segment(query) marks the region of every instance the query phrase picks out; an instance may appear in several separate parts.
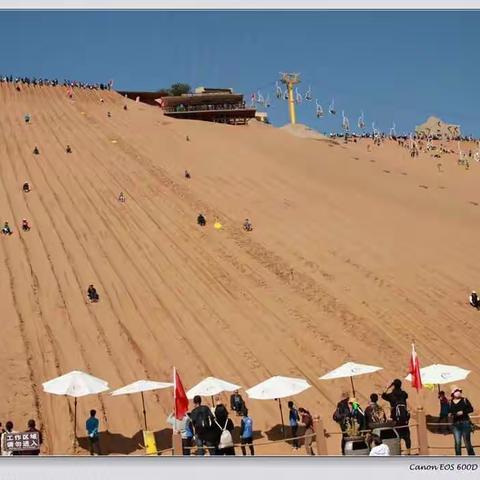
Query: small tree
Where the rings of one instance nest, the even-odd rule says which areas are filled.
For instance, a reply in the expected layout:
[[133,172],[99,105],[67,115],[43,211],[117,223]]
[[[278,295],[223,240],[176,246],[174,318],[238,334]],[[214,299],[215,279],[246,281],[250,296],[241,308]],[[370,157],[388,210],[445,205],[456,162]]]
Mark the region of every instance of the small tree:
[[183,94],[187,94],[191,92],[191,88],[189,84],[183,83],[174,83],[176,84],[172,84],[169,90],[169,92],[171,96],[179,96]]

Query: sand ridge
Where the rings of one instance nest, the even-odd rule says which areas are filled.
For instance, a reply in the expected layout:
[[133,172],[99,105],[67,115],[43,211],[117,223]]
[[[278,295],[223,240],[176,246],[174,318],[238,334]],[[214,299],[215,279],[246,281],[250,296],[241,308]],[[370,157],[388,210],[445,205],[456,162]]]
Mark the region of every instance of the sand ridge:
[[[75,90],[71,101],[61,87],[24,87],[17,93],[12,85],[0,85],[0,199],[2,218],[14,226],[14,236],[0,239],[0,254],[4,272],[0,277],[4,338],[8,338],[0,354],[6,368],[0,374],[3,386],[0,420],[13,419],[17,429],[33,416],[44,426],[48,453],[64,453],[70,449],[73,401],[42,393],[41,382],[77,368],[107,380],[114,389],[141,378],[168,381],[174,364],[188,387],[210,374],[248,387],[274,374],[304,377],[314,386],[294,400],[323,416],[328,430],[338,430],[330,418],[340,392],[349,382],[320,382],[317,377],[348,360],[381,365],[385,370],[356,381],[361,403],[395,377],[406,374],[410,344],[414,336],[422,364],[450,363],[474,370],[463,386],[475,407],[480,401],[477,370],[478,315],[465,304],[470,288],[478,288],[477,250],[479,165],[473,161],[468,171],[456,165],[456,154],[443,156],[443,173],[436,171],[437,160],[424,153],[414,160],[393,141],[367,151],[367,140],[347,145],[308,141],[274,128],[234,127],[165,118],[158,108],[127,101],[112,92]],[[134,396],[112,398],[108,394],[79,400],[79,433],[90,408],[98,408],[103,430],[109,429],[109,453],[136,453],[141,422],[140,399]],[[166,417],[171,409],[171,392],[163,391],[146,395],[150,426],[168,443]],[[280,422],[275,402],[247,401],[256,427],[267,439],[274,436],[272,429]],[[94,283],[102,300],[96,305],[87,304],[85,294],[89,283]],[[425,393],[428,411],[437,414],[435,394]],[[207,215],[207,228],[199,229],[194,220],[200,211]],[[288,446],[281,444],[257,452],[290,453]],[[246,234],[240,227],[245,218],[252,219],[254,231]],[[18,231],[22,217],[31,221],[31,232]],[[338,452],[338,436],[329,438],[329,451]],[[217,216],[225,227],[218,233],[211,225]],[[20,187],[28,180],[33,190],[25,195]],[[127,197],[125,205],[115,200],[121,190]],[[31,125],[24,124],[23,114],[32,114]],[[185,168],[192,173],[191,181],[183,178]],[[35,144],[40,148],[40,156],[31,155]],[[71,144],[72,154],[65,154],[65,145]]]

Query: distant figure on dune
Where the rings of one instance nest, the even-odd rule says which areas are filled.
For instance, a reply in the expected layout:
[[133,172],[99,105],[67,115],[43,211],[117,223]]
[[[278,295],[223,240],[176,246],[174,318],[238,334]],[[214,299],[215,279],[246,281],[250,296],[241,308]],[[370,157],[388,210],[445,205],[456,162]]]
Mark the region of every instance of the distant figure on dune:
[[188,135],[187,134],[186,139],[187,142],[191,140],[190,139]]
[[30,123],[31,117],[27,112],[24,117],[25,124],[26,122],[28,125],[29,121]]
[[102,98],[100,98],[100,103],[104,103],[104,99]]
[[185,171],[184,176],[186,177],[184,178],[190,179],[191,177],[190,173],[186,170]]
[[118,201],[122,203],[125,203],[126,199],[126,198],[123,192],[120,192],[120,193],[118,197]]
[[90,301],[90,302],[95,303],[99,301],[99,296],[93,284],[92,284],[88,286],[87,294]]
[[480,301],[476,291],[472,291],[472,292],[469,297],[469,302],[471,306],[477,309],[480,309]]
[[16,91],[20,92],[21,91],[20,86],[17,85],[16,87]]
[[38,148],[36,145],[33,151],[34,156],[35,155],[39,155],[39,153],[40,153]]
[[128,110],[127,105],[124,105],[123,107],[124,111],[127,111]]
[[66,149],[66,153],[68,154],[72,153],[72,150],[69,144],[68,146],[67,144]]
[[26,193],[30,192],[30,187],[28,182],[26,182],[24,183],[22,188],[24,193]]
[[107,113],[107,117],[110,118],[111,117],[111,113],[109,110]]
[[13,233],[13,232],[8,223],[9,222],[5,222],[4,225],[4,227],[2,229],[2,234],[7,235],[12,235]]
[[25,231],[30,231],[31,228],[27,220],[25,219],[23,219],[22,222],[22,230]]
[[197,224],[202,227],[206,225],[206,220],[204,216],[200,213],[197,218]]
[[246,219],[243,224],[243,229],[246,231],[251,232],[253,229],[253,227],[249,220],[250,219]]

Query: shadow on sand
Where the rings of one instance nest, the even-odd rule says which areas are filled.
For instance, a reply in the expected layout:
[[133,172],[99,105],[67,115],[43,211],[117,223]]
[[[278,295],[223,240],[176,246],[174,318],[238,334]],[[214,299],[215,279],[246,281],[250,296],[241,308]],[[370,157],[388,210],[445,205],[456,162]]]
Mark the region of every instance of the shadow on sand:
[[[121,455],[126,455],[144,449],[143,432],[141,429],[131,437],[126,437],[122,434],[109,432],[110,431],[100,432],[99,441],[100,451],[102,455],[114,454]],[[172,429],[167,428],[154,432],[157,448],[159,451],[167,449],[172,447]],[[79,448],[89,451],[89,444],[88,437],[78,437],[78,442]]]

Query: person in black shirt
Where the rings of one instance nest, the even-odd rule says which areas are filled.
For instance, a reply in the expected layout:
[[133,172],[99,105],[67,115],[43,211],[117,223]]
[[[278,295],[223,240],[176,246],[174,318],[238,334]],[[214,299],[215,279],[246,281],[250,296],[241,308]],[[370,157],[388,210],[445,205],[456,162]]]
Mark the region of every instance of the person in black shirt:
[[342,393],[342,400],[338,403],[335,411],[333,415],[333,420],[338,423],[340,427],[342,432],[341,447],[342,455],[346,454],[345,453],[345,447],[346,439],[348,436],[347,429],[349,425],[350,412],[349,401],[350,393],[346,391]]
[[402,381],[396,378],[386,389],[382,394],[382,398],[390,403],[391,411],[391,419],[395,421],[395,425],[399,427],[397,430],[399,437],[404,440],[408,455],[410,455],[411,444],[410,431],[408,426],[410,415],[408,411],[407,402],[408,394],[401,389]]
[[201,404],[201,397],[197,395],[193,399],[195,407],[190,414],[193,430],[195,442],[197,449],[196,455],[204,455],[205,453],[204,447],[206,447],[210,455],[213,455],[215,450],[215,443],[216,433],[213,427],[214,425],[214,417],[209,407]]
[[455,441],[455,455],[461,455],[462,436],[469,456],[470,455],[475,455],[475,452],[471,443],[471,435],[472,427],[469,414],[473,412],[473,407],[467,398],[463,397],[462,390],[454,385],[451,392],[452,396],[449,408],[453,423],[452,427]]

